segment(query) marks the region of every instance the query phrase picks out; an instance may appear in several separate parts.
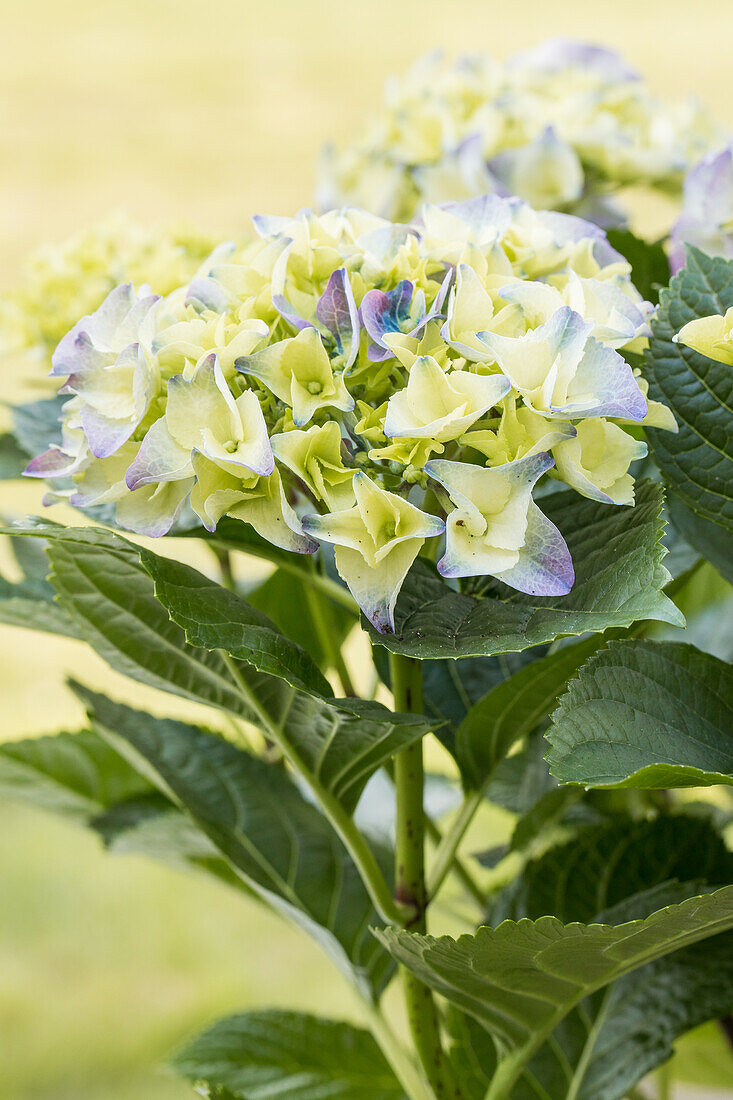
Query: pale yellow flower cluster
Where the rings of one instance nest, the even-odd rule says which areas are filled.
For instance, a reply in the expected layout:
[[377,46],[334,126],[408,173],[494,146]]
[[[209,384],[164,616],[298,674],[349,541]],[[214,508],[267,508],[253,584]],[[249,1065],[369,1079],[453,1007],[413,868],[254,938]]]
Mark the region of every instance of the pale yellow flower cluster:
[[536,208],[569,211],[608,227],[624,218],[609,201],[610,194],[631,183],[678,190],[685,172],[698,158],[726,139],[709,114],[693,101],[662,103],[617,53],[585,43],[557,38],[499,64],[485,55],[466,56],[451,62],[439,53],[423,58],[402,77],[388,82],[382,103],[364,129],[342,150],[326,149],[320,170],[319,199],[323,209],[343,204],[363,206],[398,222],[412,219],[423,202],[459,200],[488,192],[520,196]]

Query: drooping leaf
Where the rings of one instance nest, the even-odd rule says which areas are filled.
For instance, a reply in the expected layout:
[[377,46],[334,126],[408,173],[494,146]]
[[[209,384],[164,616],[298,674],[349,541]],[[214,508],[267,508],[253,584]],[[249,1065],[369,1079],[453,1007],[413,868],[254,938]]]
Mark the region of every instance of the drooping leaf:
[[195,1040],[175,1058],[174,1068],[194,1085],[210,1090],[224,1087],[236,1100],[249,1100],[256,1095],[257,1100],[406,1100],[405,1095],[374,1039],[368,1032],[349,1024],[298,1013],[268,1010],[243,1014],[223,1019]]
[[506,921],[497,928],[482,927],[472,936],[438,938],[389,929],[375,933],[396,959],[461,1010],[470,1013],[494,1035],[502,1053],[486,1100],[507,1100],[526,1065],[551,1034],[585,998],[639,968],[733,927],[733,885],[672,904],[665,904],[664,890],[651,893],[663,906],[645,917],[620,924],[564,924],[554,916],[544,916],[536,920]]
[[78,637],[78,631],[73,620],[55,600],[55,591],[46,578],[48,562],[43,550],[33,544],[31,549],[21,550],[16,539],[13,543],[14,554],[23,572],[22,580],[14,582],[0,576],[0,622],[23,628],[40,630],[72,637]]
[[670,278],[670,268],[662,241],[648,242],[638,237],[629,230],[621,229],[608,229],[607,236],[609,243],[628,260],[632,269],[631,277],[634,284],[646,300],[657,304],[660,290],[668,285]]
[[332,696],[332,690],[310,654],[280,633],[268,618],[236,593],[225,588],[184,563],[161,557],[142,547],[139,559],[154,581],[156,597],[167,607],[172,617],[185,631],[187,641],[192,645],[212,651],[223,650],[234,657],[247,662],[262,672],[279,677],[294,687],[323,696]]
[[674,277],[662,296],[659,310],[652,322],[653,335],[646,355],[646,373],[650,383],[650,396],[670,406],[679,424],[678,434],[650,429],[648,435],[652,452],[672,496],[673,512],[689,542],[733,581],[733,378],[730,367],[673,342],[673,336],[690,320],[724,312],[733,305],[733,262],[720,257],[711,258],[692,246],[687,248],[687,266]]
[[[381,704],[370,700],[349,699],[326,701],[293,687],[281,705],[279,680],[274,682],[277,699],[272,700],[271,677],[252,679],[247,672],[246,678],[256,704],[264,706],[291,754],[296,754],[323,787],[335,794],[348,810],[353,810],[369,776],[393,754],[430,732],[431,724],[419,715],[393,713]],[[173,621],[183,628],[188,643],[212,649],[223,648],[238,658],[256,657],[261,667],[261,653],[252,654],[257,640],[254,628],[245,624],[252,611],[239,597],[209,581],[193,569],[141,551],[142,561],[156,583],[156,596],[167,609]],[[280,635],[275,635],[281,653],[285,651],[290,666],[297,665],[301,678],[331,691],[314,664],[304,661],[305,655]],[[272,649],[271,630],[264,626],[261,633]]]
[[[669,1057],[675,1039],[688,1029],[728,1011],[733,1001],[733,933],[727,932],[652,962],[583,1001],[558,1027],[548,1043],[535,1055],[512,1093],[513,1100],[529,1100],[540,1089],[553,1100],[573,1095],[580,1100],[622,1100],[628,1088]],[[564,922],[640,916],[639,906],[674,879],[719,884],[733,879],[733,856],[708,822],[686,815],[639,822],[620,817],[603,826],[583,830],[574,841],[556,848],[526,866],[520,878],[495,901],[491,914],[493,922],[505,917],[536,919],[550,910]]]
[[568,680],[584,662],[602,643],[602,639],[594,636],[577,644],[565,646],[530,663],[492,689],[470,709],[458,729],[456,741],[456,756],[464,782],[470,788],[479,788],[488,782],[498,763],[503,759],[514,744],[528,735],[550,712]]
[[247,754],[222,738],[177,721],[152,718],[84,689],[76,688],[87,704],[94,727],[152,782],[184,809],[258,896],[313,936],[340,966],[366,990],[380,989],[390,971],[389,961],[370,935],[369,925],[380,924],[356,868],[333,829],[317,808],[303,797],[284,771]]
[[52,581],[62,607],[73,617],[80,633],[113,668],[143,683],[234,713],[262,729],[265,734],[276,734],[296,754],[318,783],[339,798],[347,810],[353,810],[369,776],[395,752],[427,734],[432,725],[420,716],[395,714],[375,701],[346,699],[330,701],[314,697],[239,660],[230,663],[219,649],[209,650],[189,644],[177,619],[199,637],[199,627],[189,616],[189,599],[207,594],[213,585],[194,570],[177,570],[177,578],[191,585],[166,588],[165,598],[172,600],[168,608],[156,597],[150,572],[153,555],[146,551],[147,570],[140,561],[141,549],[115,534],[96,528],[72,528],[40,523],[6,529],[9,533],[47,537]]
[[614,642],[587,661],[562,697],[546,736],[551,746],[546,758],[559,782],[598,786],[657,788],[733,784],[733,667],[686,644],[637,640]]
[[0,793],[5,797],[25,802],[39,808],[82,821],[102,812],[116,803],[147,791],[149,786],[136,771],[92,731],[84,730],[77,733],[64,732],[53,735],[0,743]]
[[578,497],[570,492],[561,492],[542,498],[543,509],[564,535],[573,556],[576,578],[572,591],[566,597],[533,597],[510,590],[499,582],[489,583],[485,597],[460,594],[440,579],[433,569],[419,560],[408,575],[397,604],[396,635],[371,633],[372,641],[394,651],[422,658],[465,657],[519,651],[562,637],[626,626],[638,620],[652,619],[684,625],[679,612],[661,590],[670,577],[662,562],[665,551],[660,542],[662,531],[662,487],[647,480],[638,484],[636,506],[615,508]]
[[7,534],[47,538],[52,584],[62,608],[72,619],[80,635],[117,671],[145,684],[206,704],[226,709],[249,720],[252,716],[222,655],[195,648],[186,644],[183,632],[171,619],[154,595],[153,582],[141,563],[138,548],[116,534],[97,528],[67,528],[62,525],[37,521],[4,529]]
[[108,851],[115,854],[145,856],[181,869],[201,871],[213,875],[227,885],[255,897],[250,890],[204,832],[166,797],[150,787],[148,792],[116,803],[103,813],[91,820],[90,825],[101,838]]

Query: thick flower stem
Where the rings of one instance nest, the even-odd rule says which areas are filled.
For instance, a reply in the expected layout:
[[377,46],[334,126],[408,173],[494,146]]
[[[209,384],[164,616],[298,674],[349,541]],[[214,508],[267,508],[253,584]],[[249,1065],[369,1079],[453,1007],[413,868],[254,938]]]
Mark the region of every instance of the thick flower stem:
[[[426,932],[426,910],[428,902],[425,880],[425,819],[423,805],[424,779],[422,741],[397,753],[394,763],[394,776],[396,792],[396,852],[395,897],[398,905],[412,908],[413,916],[402,924],[408,930],[422,933]],[[439,1018],[431,990],[406,969],[402,968],[401,976],[410,1031],[419,1058],[437,1098],[459,1097],[460,1093],[451,1081],[441,1038]],[[419,661],[396,654],[390,654],[391,681],[396,710],[403,712],[422,712],[422,674]]]

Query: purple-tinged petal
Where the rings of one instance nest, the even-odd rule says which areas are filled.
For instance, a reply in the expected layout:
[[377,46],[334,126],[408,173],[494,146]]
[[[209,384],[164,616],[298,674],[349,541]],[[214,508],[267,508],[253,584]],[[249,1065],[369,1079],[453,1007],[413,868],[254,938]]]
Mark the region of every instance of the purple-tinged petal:
[[340,268],[332,273],[325,289],[316,306],[316,318],[332,335],[339,353],[344,356],[346,370],[352,365],[358,353],[360,325],[359,316],[349,278],[345,268]]
[[647,414],[648,408],[646,399],[640,389],[631,367],[618,352],[599,343],[592,337],[588,339],[574,378],[568,389],[567,402],[563,407],[553,407],[553,412],[562,413],[572,417],[606,416],[641,422]]
[[196,308],[203,308],[217,312],[224,312],[228,305],[229,297],[223,286],[213,278],[207,276],[194,279],[189,285],[185,302],[186,306],[192,305]]
[[314,327],[312,323],[301,316],[295,308],[287,300],[282,294],[274,294],[272,298],[273,305],[284,319],[299,331],[308,328]]
[[532,500],[527,511],[527,526],[524,543],[517,564],[512,568],[496,574],[497,578],[519,591],[538,596],[549,596],[566,595],[571,591],[575,578],[572,560],[567,544],[557,527],[542,513]]
[[361,318],[365,328],[373,343],[369,350],[369,358],[373,361],[379,361],[393,356],[393,352],[388,348],[383,339],[385,334],[403,332],[403,328],[409,319],[414,287],[411,281],[404,279],[393,290],[386,292],[375,289],[368,291],[363,298],[360,309]]
[[640,75],[629,66],[623,57],[614,50],[589,42],[561,36],[547,39],[535,47],[512,56],[507,63],[510,70],[523,70],[530,79],[564,73],[573,68],[580,68],[585,72],[592,73],[610,82],[640,81]]
[[56,445],[52,445],[47,451],[31,460],[23,472],[24,476],[50,479],[71,476],[81,465],[87,457],[83,450],[76,456],[68,454]]
[[116,452],[131,436],[135,428],[135,424],[129,419],[114,420],[104,416],[90,405],[86,405],[82,408],[80,416],[82,428],[86,437],[92,454],[98,458],[107,458]]

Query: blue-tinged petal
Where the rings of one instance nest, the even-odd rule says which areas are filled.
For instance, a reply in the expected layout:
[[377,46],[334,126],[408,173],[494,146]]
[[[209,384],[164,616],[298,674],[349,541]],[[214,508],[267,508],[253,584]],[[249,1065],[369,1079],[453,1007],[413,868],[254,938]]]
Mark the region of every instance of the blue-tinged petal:
[[515,589],[535,596],[549,596],[566,595],[571,591],[575,578],[572,560],[568,547],[559,530],[541,511],[534,502],[529,502],[525,540],[516,565],[493,575]]
[[375,289],[368,291],[362,300],[360,311],[363,324],[372,341],[368,353],[371,361],[381,361],[394,355],[384,341],[385,334],[405,331],[410,321],[410,309],[413,297],[414,285],[405,278],[392,291],[386,292]]
[[345,361],[345,369],[349,368],[355,360],[359,350],[359,337],[360,331],[359,314],[346,268],[340,268],[332,273],[325,289],[316,306],[316,318],[331,334],[337,349]]

